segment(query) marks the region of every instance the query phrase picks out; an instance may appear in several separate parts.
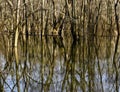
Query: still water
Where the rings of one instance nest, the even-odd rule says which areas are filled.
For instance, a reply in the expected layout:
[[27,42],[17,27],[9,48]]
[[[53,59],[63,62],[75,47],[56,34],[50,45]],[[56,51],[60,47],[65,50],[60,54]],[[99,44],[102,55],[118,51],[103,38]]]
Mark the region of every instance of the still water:
[[4,35],[1,35],[0,38],[0,92],[120,92],[120,77],[119,73],[120,69],[120,50],[119,37],[111,37],[99,36],[101,37],[82,36],[76,41],[74,41],[70,38],[64,37],[64,38],[57,36],[40,37],[39,35],[34,36],[32,35],[28,37],[28,41],[27,39],[26,41],[22,35],[20,35],[18,45],[18,47],[14,47],[13,44],[14,44],[14,40],[13,35],[9,35],[8,34]]

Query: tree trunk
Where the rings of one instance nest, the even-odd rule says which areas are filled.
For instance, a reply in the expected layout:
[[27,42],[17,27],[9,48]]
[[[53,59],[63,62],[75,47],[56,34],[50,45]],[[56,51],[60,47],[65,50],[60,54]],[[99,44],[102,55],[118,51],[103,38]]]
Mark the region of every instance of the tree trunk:
[[72,14],[71,27],[71,31],[73,39],[74,40],[76,40],[77,36],[76,38],[75,25],[75,0],[72,0],[72,5],[71,3],[72,7],[72,11],[71,14]]
[[17,1],[17,7],[16,20],[17,25],[15,35],[15,44],[14,44],[16,48],[17,46],[19,33],[19,28],[18,25],[19,27],[19,23],[20,17],[19,19],[20,15],[19,17],[20,12],[19,8],[20,10],[20,2],[22,1],[18,0]]

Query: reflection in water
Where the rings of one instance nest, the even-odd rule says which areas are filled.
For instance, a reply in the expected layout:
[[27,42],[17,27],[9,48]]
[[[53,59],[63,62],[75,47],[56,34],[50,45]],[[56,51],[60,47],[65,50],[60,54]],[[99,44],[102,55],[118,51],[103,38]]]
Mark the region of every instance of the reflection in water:
[[72,41],[70,38],[69,40],[58,36],[50,36],[46,38],[45,37],[35,36],[30,36],[28,37],[28,41],[24,41],[20,35],[18,46],[19,47],[13,47],[13,38],[11,37],[6,37],[6,35],[4,35],[0,37],[1,40],[0,45],[0,79],[0,92],[34,92],[49,92],[47,91],[54,92],[112,92],[116,91],[119,92],[120,77],[119,76],[119,62],[120,58],[119,43],[119,39],[108,37],[89,37],[91,36],[83,37],[85,36],[80,37],[78,41]]

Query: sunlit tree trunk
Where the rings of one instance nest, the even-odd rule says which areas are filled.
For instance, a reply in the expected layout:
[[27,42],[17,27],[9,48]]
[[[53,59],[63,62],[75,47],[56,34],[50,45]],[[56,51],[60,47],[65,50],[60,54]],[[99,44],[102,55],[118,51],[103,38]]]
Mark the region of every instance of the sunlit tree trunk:
[[17,25],[15,35],[15,44],[14,44],[16,48],[18,41],[19,31],[19,27],[17,26],[19,26],[20,14],[19,16],[20,12],[20,4],[21,0],[17,0],[17,8],[16,17],[16,21]]
[[27,1],[28,0],[23,0],[25,12],[25,28],[26,38],[27,41],[28,37],[28,25],[27,12],[27,3],[26,5]]
[[44,31],[44,15],[45,17],[44,10],[44,0],[42,0],[41,4],[42,6],[41,5],[42,10],[41,15],[41,38]]
[[17,88],[18,88],[17,91],[20,92],[19,81],[18,67],[18,56],[17,47],[18,41],[19,31],[19,27],[20,15],[19,16],[20,12],[20,4],[21,0],[17,0],[17,6],[16,19],[16,24],[17,22],[16,26],[17,24],[15,35],[15,45],[14,43],[15,47],[15,51],[16,65],[16,76]]

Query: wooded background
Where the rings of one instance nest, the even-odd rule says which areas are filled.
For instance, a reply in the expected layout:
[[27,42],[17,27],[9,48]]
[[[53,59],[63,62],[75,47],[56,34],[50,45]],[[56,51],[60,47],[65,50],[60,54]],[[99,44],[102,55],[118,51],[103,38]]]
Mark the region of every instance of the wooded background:
[[120,19],[119,21],[120,13],[120,1],[118,0],[0,0],[0,26],[1,32],[5,32],[6,31],[10,33],[14,33],[15,35],[15,46],[17,45],[18,37],[20,33],[26,35],[26,38],[29,34],[33,33],[43,35],[49,35],[53,34],[64,35],[66,36],[67,33],[70,33],[72,38],[76,39],[81,35],[91,34],[92,35],[108,35],[119,34],[119,29]]

